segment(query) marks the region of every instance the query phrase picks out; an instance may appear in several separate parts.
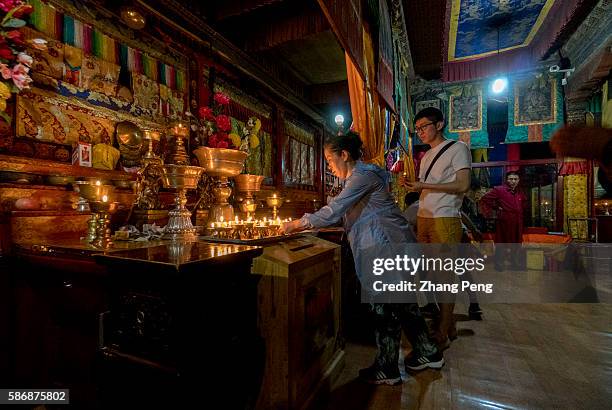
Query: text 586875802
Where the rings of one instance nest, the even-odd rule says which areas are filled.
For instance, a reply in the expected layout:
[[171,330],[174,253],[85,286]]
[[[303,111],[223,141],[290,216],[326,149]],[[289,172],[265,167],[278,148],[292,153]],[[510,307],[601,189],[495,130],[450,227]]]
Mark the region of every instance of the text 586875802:
[[69,389],[0,389],[0,404],[69,404]]

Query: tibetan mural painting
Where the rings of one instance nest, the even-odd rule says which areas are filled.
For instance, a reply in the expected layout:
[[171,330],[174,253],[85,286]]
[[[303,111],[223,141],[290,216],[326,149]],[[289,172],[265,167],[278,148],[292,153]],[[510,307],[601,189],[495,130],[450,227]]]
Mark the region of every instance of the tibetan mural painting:
[[515,88],[514,125],[547,124],[556,122],[556,106],[555,91],[556,85],[554,80],[539,82],[525,82],[516,84]]
[[468,95],[456,96],[451,94],[449,101],[449,132],[457,132],[478,131],[482,129],[482,92],[478,92],[477,94],[466,96]]

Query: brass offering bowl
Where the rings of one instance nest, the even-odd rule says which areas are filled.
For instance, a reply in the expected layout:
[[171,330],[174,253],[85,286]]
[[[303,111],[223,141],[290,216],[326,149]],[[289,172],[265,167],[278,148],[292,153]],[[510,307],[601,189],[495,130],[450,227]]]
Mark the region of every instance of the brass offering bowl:
[[165,188],[173,188],[181,190],[184,189],[196,189],[204,169],[200,167],[192,166],[178,165],[166,164],[161,167],[162,171],[162,183]]
[[250,193],[260,191],[261,186],[264,176],[259,175],[245,174],[240,174],[236,176],[235,175],[234,179],[236,183],[236,187],[237,191],[242,192],[246,192]]
[[119,202],[110,202],[107,196],[103,196],[104,200],[100,200],[90,201],[89,204],[91,211],[97,214],[96,235],[94,239],[89,242],[96,248],[107,249],[112,248],[113,244],[111,237],[112,233],[110,227],[110,214],[114,213],[118,208]]
[[252,199],[246,199],[240,203],[240,210],[246,214],[246,218],[252,217],[254,213],[255,213],[258,206],[258,203]]
[[273,208],[273,219],[277,219],[278,215],[278,208],[280,208],[284,202],[285,201],[284,197],[274,195],[266,198],[266,202],[268,206]]
[[50,175],[45,178],[45,179],[48,184],[58,186],[67,185],[75,182],[75,177],[71,176],[54,175]]
[[244,165],[244,161],[248,155],[246,152],[234,149],[201,147],[193,151],[199,162],[199,165],[205,169],[205,173],[210,176],[223,177],[227,178],[239,175]]
[[115,188],[113,185],[98,184],[94,182],[90,181],[76,181],[73,185],[74,189],[78,192],[80,196],[91,202],[92,201],[101,201],[104,196],[107,196],[107,201]]
[[193,151],[199,162],[200,166],[204,168],[207,175],[215,178],[212,190],[215,198],[215,202],[212,207],[209,216],[210,220],[217,221],[222,217],[226,220],[234,220],[234,215],[233,206],[227,202],[227,198],[232,194],[232,189],[228,181],[228,177],[234,177],[239,175],[244,166],[244,162],[248,154],[243,151],[232,149],[201,147]]
[[175,207],[168,212],[169,218],[167,226],[166,224],[164,239],[181,240],[197,240],[196,229],[191,222],[191,213],[185,206],[187,202],[186,193],[186,189],[196,189],[200,178],[204,170],[200,167],[181,165],[166,164],[161,166],[162,172],[162,183],[165,188],[172,188],[177,189],[175,200]]
[[104,184],[99,180],[92,179],[87,181],[77,181],[72,184],[75,192],[77,192],[80,198],[77,204],[77,210],[81,212],[91,211],[92,213],[90,220],[88,222],[88,233],[85,239],[88,243],[92,243],[99,237],[98,230],[99,218],[101,217],[100,212],[105,212],[104,210],[100,211],[93,210],[91,203],[96,202],[101,202],[103,201],[110,202],[111,198],[110,198],[115,188],[114,185]]
[[99,201],[91,201],[90,204],[90,208],[92,212],[106,212],[111,214],[115,212],[118,208],[119,202],[111,202],[105,201],[107,202]]

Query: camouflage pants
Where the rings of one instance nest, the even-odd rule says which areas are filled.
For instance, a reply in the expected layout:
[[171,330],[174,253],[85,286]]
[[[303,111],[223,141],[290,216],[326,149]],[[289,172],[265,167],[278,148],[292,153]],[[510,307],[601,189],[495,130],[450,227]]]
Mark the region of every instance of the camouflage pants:
[[373,315],[375,329],[376,343],[378,350],[375,365],[380,368],[389,369],[397,368],[400,350],[401,334],[402,328],[411,343],[413,350],[413,354],[420,356],[424,355],[427,356],[437,352],[437,346],[429,340],[427,325],[421,315],[417,303],[410,303],[396,304],[388,303],[386,304],[371,304],[370,308]]

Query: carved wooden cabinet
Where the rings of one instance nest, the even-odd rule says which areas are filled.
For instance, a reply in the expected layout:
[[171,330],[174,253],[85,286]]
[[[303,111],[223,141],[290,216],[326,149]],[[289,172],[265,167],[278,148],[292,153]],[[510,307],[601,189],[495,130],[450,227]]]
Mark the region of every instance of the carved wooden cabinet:
[[258,287],[259,328],[266,347],[264,379],[257,404],[257,409],[298,409],[306,407],[323,386],[330,386],[332,380],[342,368],[344,355],[339,343],[340,313],[340,246],[313,236],[305,236],[265,247],[263,255],[254,259],[252,273],[261,276]]

